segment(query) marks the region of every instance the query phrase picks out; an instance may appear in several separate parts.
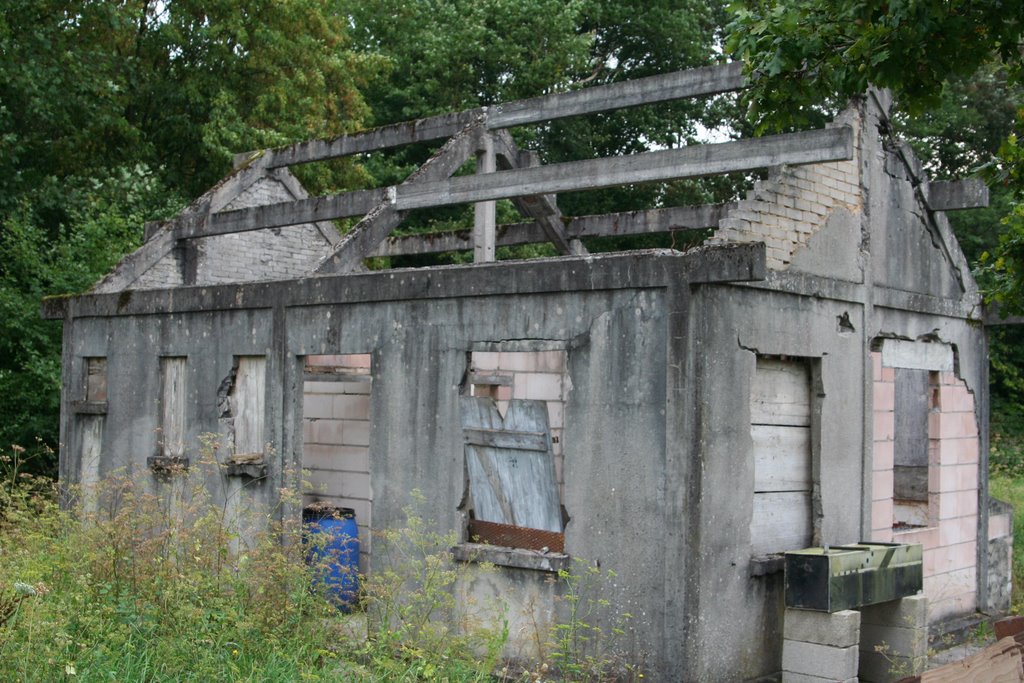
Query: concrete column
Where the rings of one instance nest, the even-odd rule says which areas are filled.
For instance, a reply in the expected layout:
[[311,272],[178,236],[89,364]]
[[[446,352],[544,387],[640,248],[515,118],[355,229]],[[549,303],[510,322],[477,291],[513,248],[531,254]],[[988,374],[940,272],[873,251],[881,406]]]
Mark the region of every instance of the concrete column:
[[[495,261],[496,235],[496,201],[484,201],[474,204],[474,229],[473,233],[474,253],[474,263]],[[496,160],[493,139],[489,134],[484,133],[481,140],[480,147],[477,154],[477,173],[493,173],[496,169]]]
[[862,608],[861,613],[860,680],[871,683],[885,683],[921,673],[927,664],[928,631],[927,618],[927,600],[923,593],[898,600]]
[[786,609],[784,617],[784,633],[782,667],[782,683],[823,683],[828,682],[856,683],[858,668],[858,646],[860,635],[861,613],[855,610],[846,610],[830,614],[822,612],[794,609]]

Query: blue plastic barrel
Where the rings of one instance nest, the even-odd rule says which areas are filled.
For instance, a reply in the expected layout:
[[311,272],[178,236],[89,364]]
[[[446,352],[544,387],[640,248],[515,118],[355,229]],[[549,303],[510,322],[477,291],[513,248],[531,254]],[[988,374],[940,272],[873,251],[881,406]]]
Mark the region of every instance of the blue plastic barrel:
[[[306,562],[316,568],[317,574],[314,580],[317,587],[323,589],[329,601],[344,612],[349,612],[358,601],[360,544],[355,513],[351,508],[308,506],[303,511],[303,521],[310,547]],[[317,538],[322,533],[326,538]]]

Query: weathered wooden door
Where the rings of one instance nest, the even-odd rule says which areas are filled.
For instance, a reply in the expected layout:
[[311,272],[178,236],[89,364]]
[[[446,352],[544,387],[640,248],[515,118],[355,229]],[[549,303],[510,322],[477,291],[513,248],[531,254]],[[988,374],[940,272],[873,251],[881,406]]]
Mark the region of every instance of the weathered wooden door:
[[562,531],[558,491],[545,402],[529,400],[511,400],[503,418],[493,398],[461,397],[462,421],[471,500],[476,519],[556,532]]

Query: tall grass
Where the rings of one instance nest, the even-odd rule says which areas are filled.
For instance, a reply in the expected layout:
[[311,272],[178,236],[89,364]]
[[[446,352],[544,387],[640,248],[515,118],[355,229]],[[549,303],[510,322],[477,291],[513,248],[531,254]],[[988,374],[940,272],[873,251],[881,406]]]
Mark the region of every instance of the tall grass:
[[[267,518],[252,526],[264,528],[250,545],[240,544],[224,509],[184,472],[170,473],[191,491],[170,502],[150,493],[151,485],[125,476],[106,479],[100,491],[81,496],[90,509],[61,510],[53,481],[24,473],[18,450],[0,457],[0,681],[422,681],[549,680],[560,663],[569,680],[607,680],[624,670],[617,660],[587,660],[587,676],[576,666],[566,666],[564,643],[596,633],[580,618],[550,633],[552,660],[517,669],[499,660],[508,635],[500,604],[467,606],[454,599],[456,582],[470,566],[452,561],[450,550],[456,537],[431,531],[435,526],[408,508],[406,524],[374,537],[374,553],[388,560],[363,581],[361,608],[353,614],[339,613],[315,583],[323,568],[306,566],[310,548],[299,523],[271,524]],[[578,588],[577,580],[568,575],[558,579]]]

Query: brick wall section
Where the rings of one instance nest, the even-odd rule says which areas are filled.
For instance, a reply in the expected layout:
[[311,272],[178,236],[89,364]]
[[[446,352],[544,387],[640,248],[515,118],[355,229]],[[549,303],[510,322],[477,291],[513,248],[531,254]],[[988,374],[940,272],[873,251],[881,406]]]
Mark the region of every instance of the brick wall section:
[[[201,285],[262,280],[286,279],[308,275],[322,258],[332,250],[331,245],[313,224],[300,225],[231,234],[195,240],[198,252],[197,284]],[[225,207],[224,211],[289,201],[294,198],[284,184],[273,178],[263,178],[256,181]],[[169,254],[145,273],[132,287],[141,289],[182,285],[180,254],[175,251]]]
[[303,495],[304,503],[321,502],[355,509],[361,543],[361,569],[366,571],[370,550],[370,530],[372,522],[372,495],[369,442],[371,421],[370,404],[371,383],[369,354],[314,356],[307,358],[307,368],[327,376],[343,374],[355,381],[324,381],[308,380],[304,382],[303,411],[304,446],[303,455],[303,477],[312,487]]
[[500,375],[511,379],[511,387],[497,387],[496,397],[499,401],[511,398],[545,401],[547,409],[557,479],[560,489],[560,495],[564,500],[564,484],[562,472],[563,448],[561,441],[564,423],[564,406],[570,386],[566,372],[567,360],[565,351],[543,351],[539,352],[473,352],[471,358],[471,370],[478,373]]
[[[843,209],[856,213],[861,211],[863,200],[858,169],[860,149],[859,136],[856,140],[853,160],[773,169],[767,180],[757,181],[745,199],[721,221],[709,243],[740,242],[765,242],[767,250],[767,266],[782,271],[788,268],[795,253],[824,225],[832,212]],[[830,127],[854,123],[852,111],[836,120]]]
[[882,367],[881,354],[876,352],[871,355],[874,367],[874,436],[872,524],[872,540],[922,544],[924,549],[924,587],[928,602],[929,621],[937,621],[949,616],[970,612],[976,609],[979,442],[973,395],[954,373],[936,373],[938,381],[932,388],[934,408],[929,417],[929,523],[927,527],[893,532],[893,483],[894,369]]

